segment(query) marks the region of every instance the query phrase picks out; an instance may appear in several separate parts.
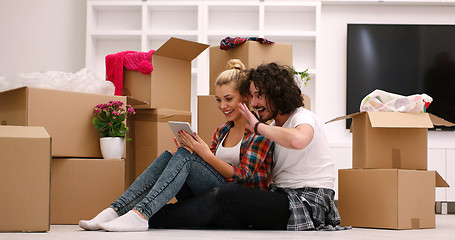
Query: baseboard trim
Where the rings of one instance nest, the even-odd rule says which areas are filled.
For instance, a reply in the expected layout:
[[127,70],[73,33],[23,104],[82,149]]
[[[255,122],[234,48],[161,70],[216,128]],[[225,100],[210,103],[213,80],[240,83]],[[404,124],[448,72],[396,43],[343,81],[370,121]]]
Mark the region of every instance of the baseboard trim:
[[435,210],[436,214],[455,214],[455,202],[440,201],[436,201],[438,202],[435,202]]
[[[438,214],[455,214],[455,202],[441,201],[436,201],[435,204],[435,213]],[[336,206],[338,207],[338,200],[334,200]]]

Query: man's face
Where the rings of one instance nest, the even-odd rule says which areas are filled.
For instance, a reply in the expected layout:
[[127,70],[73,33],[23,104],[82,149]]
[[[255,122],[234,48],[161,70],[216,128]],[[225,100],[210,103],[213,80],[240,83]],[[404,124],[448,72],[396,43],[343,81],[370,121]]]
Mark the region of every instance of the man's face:
[[274,118],[276,114],[268,107],[271,104],[267,104],[267,101],[264,93],[263,93],[258,89],[256,87],[253,82],[252,83],[251,81],[249,90],[251,95],[251,101],[250,106],[254,109],[258,116],[260,121],[265,122]]

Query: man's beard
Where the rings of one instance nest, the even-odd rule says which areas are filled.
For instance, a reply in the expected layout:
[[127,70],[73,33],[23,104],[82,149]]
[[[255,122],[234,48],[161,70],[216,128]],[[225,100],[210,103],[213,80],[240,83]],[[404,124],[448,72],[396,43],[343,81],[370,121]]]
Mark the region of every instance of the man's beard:
[[[261,116],[259,117],[259,121],[264,122],[266,122],[273,119],[278,115],[278,111],[269,109],[270,108],[266,107],[266,110],[270,113],[272,114],[269,116]],[[267,118],[264,118],[265,117]]]

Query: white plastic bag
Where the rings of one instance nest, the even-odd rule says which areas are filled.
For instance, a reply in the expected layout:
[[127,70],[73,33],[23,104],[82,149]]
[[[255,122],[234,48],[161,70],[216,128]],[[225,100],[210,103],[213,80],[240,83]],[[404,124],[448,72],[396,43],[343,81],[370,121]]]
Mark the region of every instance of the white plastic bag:
[[421,113],[427,111],[425,110],[433,99],[426,94],[417,94],[408,96],[404,96],[376,89],[365,97],[361,102],[360,111],[364,112],[368,111],[385,112],[400,112]]
[[36,72],[19,74],[13,78],[0,77],[0,90],[4,90],[24,86],[40,88],[63,90],[70,91],[92,93],[105,94],[114,95],[115,87],[113,83],[97,77],[93,72],[86,68],[84,68],[76,73],[62,72],[58,71]]

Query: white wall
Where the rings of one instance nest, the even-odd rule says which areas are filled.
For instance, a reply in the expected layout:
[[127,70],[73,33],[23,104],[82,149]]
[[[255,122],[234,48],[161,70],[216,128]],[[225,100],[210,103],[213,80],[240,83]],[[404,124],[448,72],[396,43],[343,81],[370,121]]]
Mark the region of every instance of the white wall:
[[[72,72],[76,72],[85,66],[85,42],[86,0],[0,0],[0,76],[10,76],[18,73],[54,70]],[[314,82],[315,86],[315,96],[313,100],[313,109],[324,122],[338,116],[345,114],[346,72],[346,29],[347,23],[414,23],[455,24],[455,6],[413,6],[367,5],[361,6],[323,5],[317,41],[317,75]],[[351,142],[351,135],[344,127],[344,123],[341,121],[327,125],[329,140],[333,145],[349,146]],[[455,132],[430,132],[429,146],[455,148]]]
[[[321,16],[320,32],[317,39],[317,68],[315,110],[317,114],[323,121],[327,121],[335,117],[345,115],[346,97],[346,39],[347,23],[382,23],[423,24],[455,24],[455,6],[400,6],[396,5],[392,6],[379,5],[373,6],[357,6],[323,5],[321,9]],[[329,140],[333,145],[344,145],[349,146],[351,143],[351,136],[344,126],[344,121],[327,124]],[[443,146],[455,148],[455,132],[430,132],[429,141],[429,147],[439,147]]]
[[86,10],[86,0],[0,0],[0,76],[4,76],[11,77],[18,73],[22,73],[52,70],[70,72],[76,72],[85,66],[85,32]]

